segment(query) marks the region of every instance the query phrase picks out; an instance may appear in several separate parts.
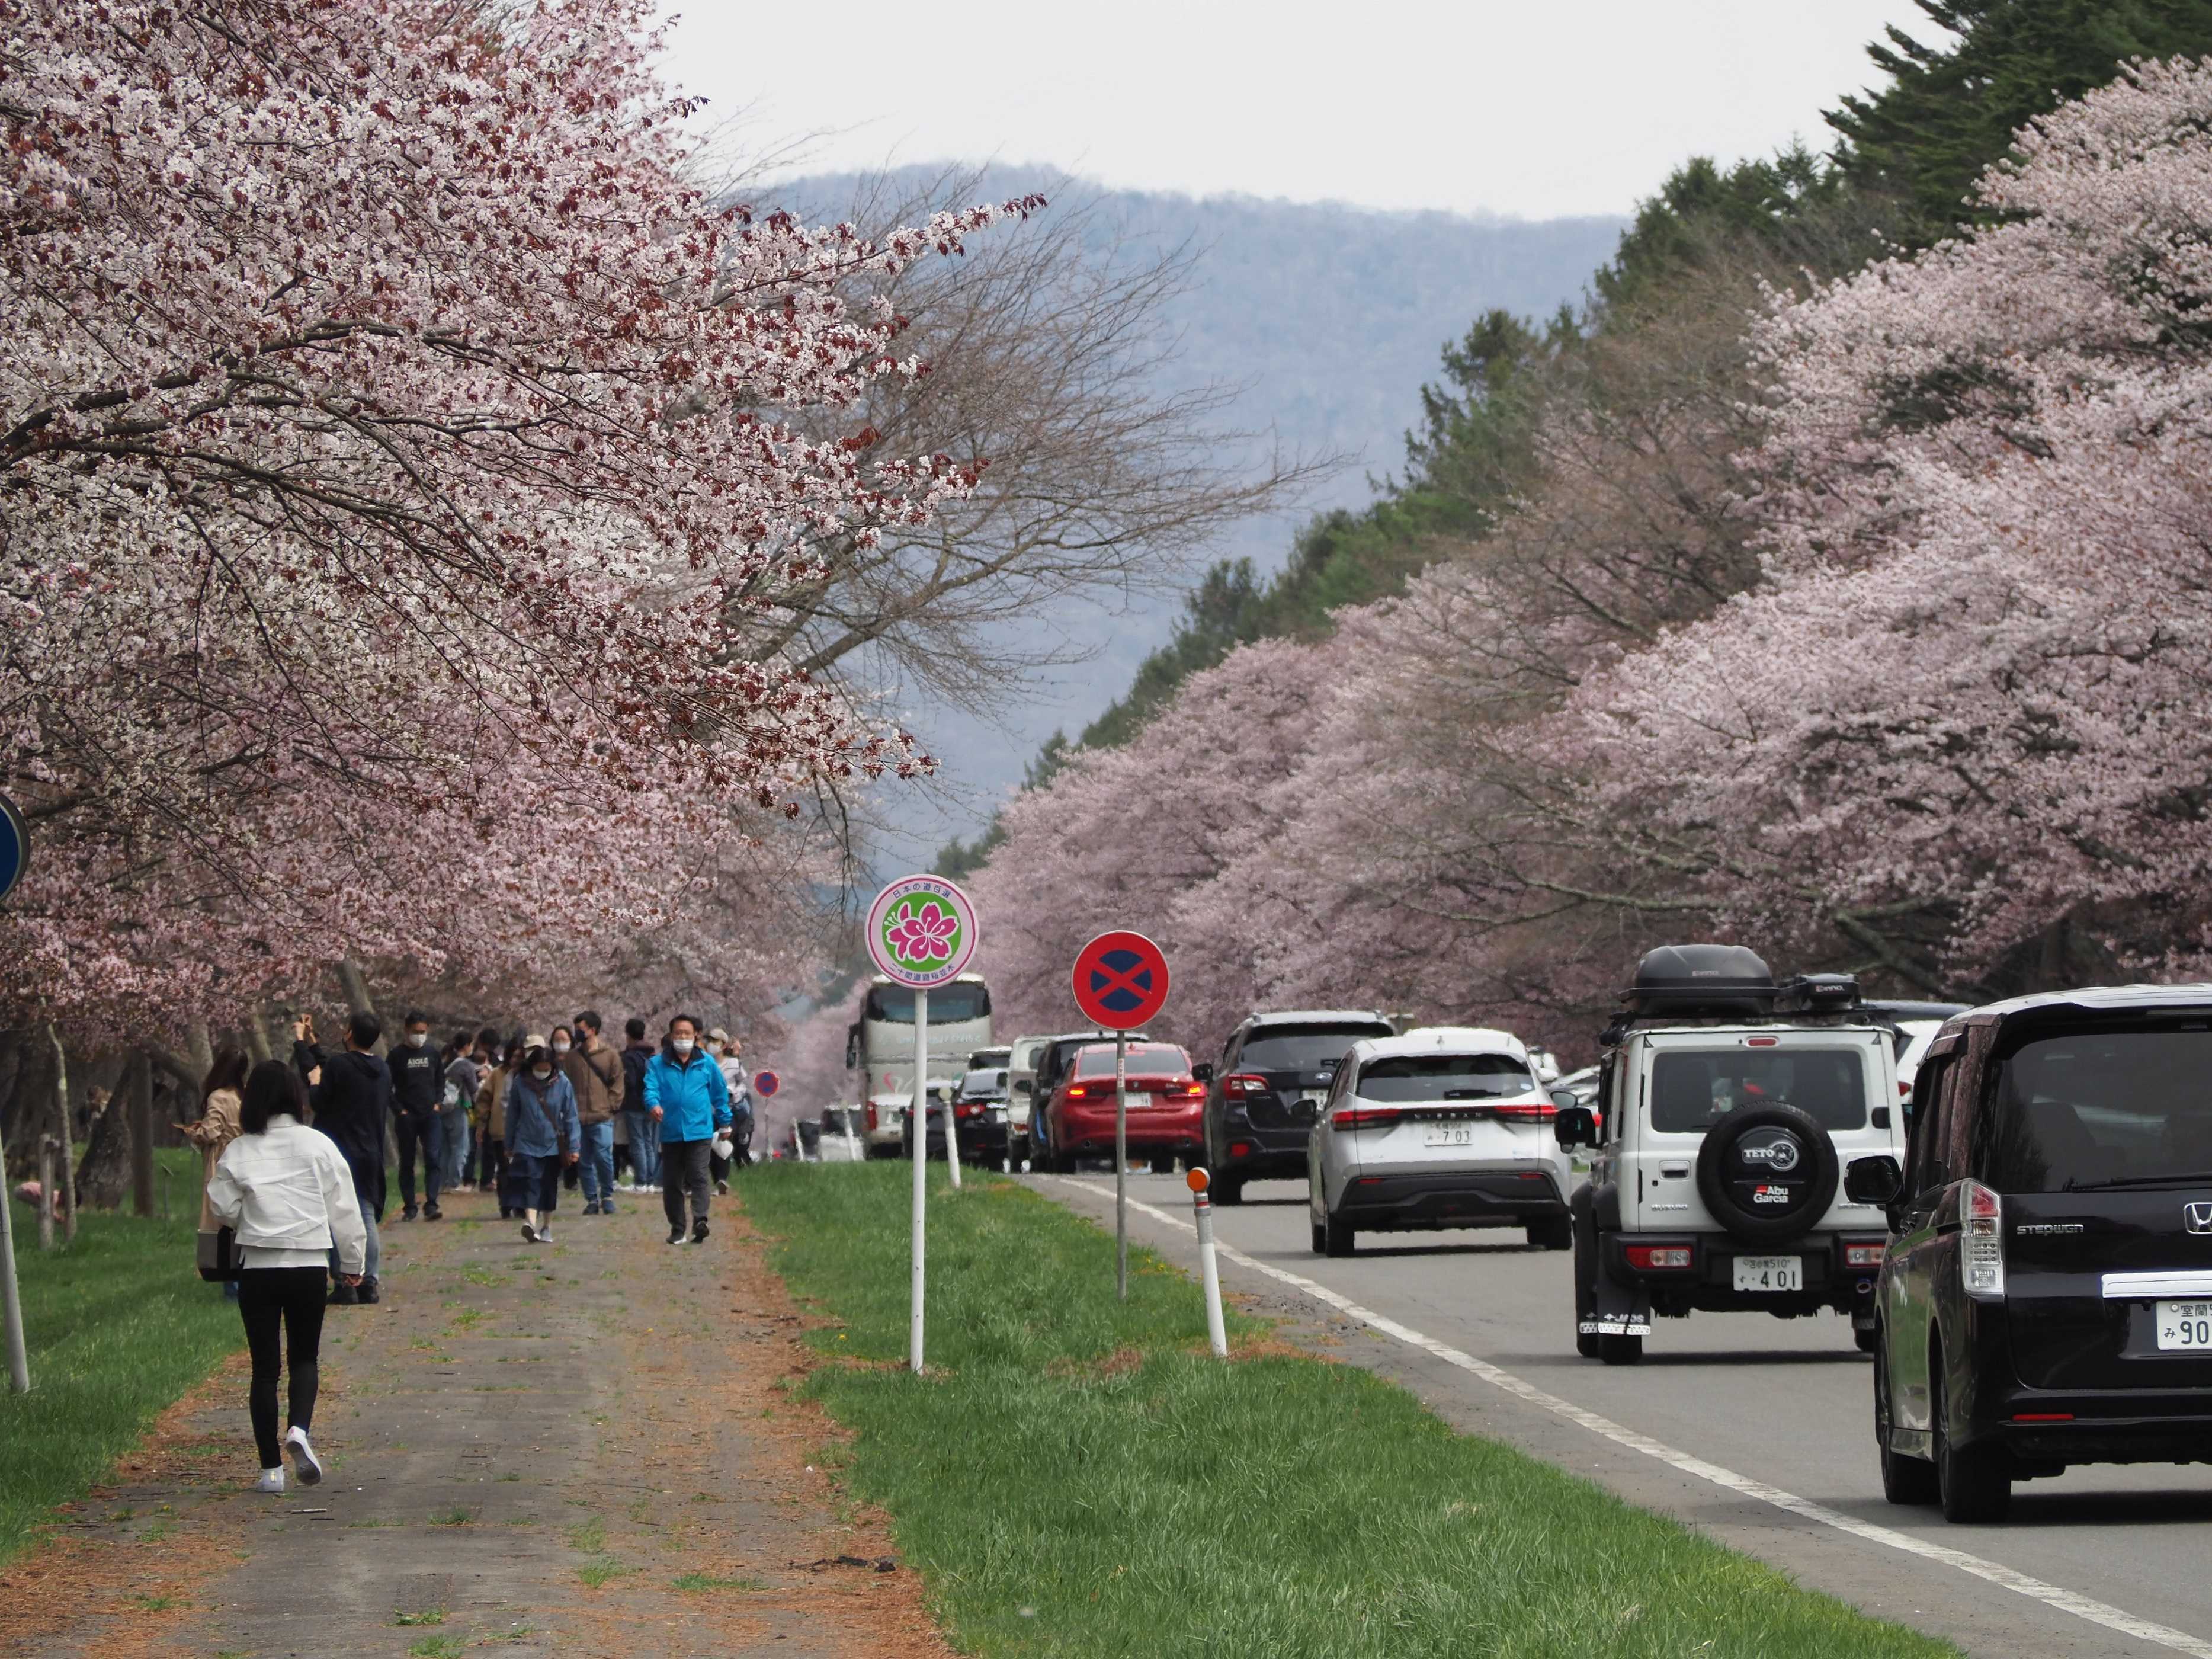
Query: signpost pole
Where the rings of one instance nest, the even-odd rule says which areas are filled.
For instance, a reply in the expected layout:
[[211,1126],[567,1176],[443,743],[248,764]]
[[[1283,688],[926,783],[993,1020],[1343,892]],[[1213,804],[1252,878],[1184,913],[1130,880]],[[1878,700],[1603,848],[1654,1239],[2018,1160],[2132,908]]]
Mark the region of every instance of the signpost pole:
[[1115,1031],[1115,1139],[1117,1294],[1120,1300],[1127,1300],[1127,1174],[1126,1031]]
[[[0,1192],[0,1322],[3,1322],[11,1392],[18,1394],[28,1393],[30,1387],[27,1352],[17,1280],[11,1218],[12,1201],[4,1192]],[[4,1148],[0,1146],[0,1168],[4,1168]]]
[[[945,1109],[947,1152],[951,1186],[956,1192],[961,1190],[963,1186],[960,1161],[957,1139],[956,1096],[948,1099]],[[926,1136],[921,1148],[926,1156]]]
[[913,1115],[909,1121],[909,1136],[919,1134],[919,1140],[910,1140],[913,1154],[911,1239],[910,1370],[918,1375],[924,1370],[925,1340],[924,1328],[925,1289],[926,1132],[928,991],[919,988],[915,993],[915,1079]]
[[1206,1312],[1210,1351],[1216,1358],[1227,1357],[1224,1321],[1221,1302],[1212,1206],[1209,1195],[1210,1173],[1203,1167],[1189,1170],[1186,1180],[1194,1194],[1194,1218],[1200,1249],[1202,1287]]

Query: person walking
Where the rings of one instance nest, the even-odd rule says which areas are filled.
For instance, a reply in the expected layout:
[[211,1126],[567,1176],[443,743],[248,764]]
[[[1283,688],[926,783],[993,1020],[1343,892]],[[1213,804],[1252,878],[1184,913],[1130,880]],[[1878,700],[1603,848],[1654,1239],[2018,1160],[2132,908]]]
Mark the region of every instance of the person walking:
[[[177,1125],[185,1139],[203,1151],[203,1204],[198,1231],[204,1236],[218,1232],[221,1224],[206,1194],[222,1152],[240,1134],[240,1113],[249,1062],[244,1049],[228,1043],[217,1051],[202,1084],[201,1116],[191,1123]],[[233,1279],[224,1280],[224,1297],[230,1301],[238,1300],[238,1281]]]
[[670,1225],[669,1244],[684,1243],[685,1201],[689,1195],[691,1218],[690,1243],[704,1243],[708,1237],[710,1144],[714,1134],[732,1123],[726,1083],[718,1063],[698,1049],[698,1023],[692,1016],[679,1014],[671,1020],[664,1046],[646,1068],[642,1093],[649,1115],[659,1128],[664,1209]]
[[444,1084],[439,1114],[441,1179],[446,1191],[468,1191],[467,1171],[471,1150],[470,1117],[482,1076],[470,1032],[457,1032],[444,1052]]
[[[303,1018],[295,1024],[294,1065],[307,1085],[307,1099],[313,1115],[313,1128],[334,1142],[349,1170],[366,1235],[364,1264],[352,1283],[343,1276],[330,1295],[336,1304],[374,1304],[380,1300],[379,1230],[387,1196],[385,1147],[392,1098],[391,1076],[384,1060],[370,1051],[381,1035],[380,1021],[365,1010],[351,1016],[343,1051],[331,1055],[313,1041],[313,1020]],[[335,1273],[340,1267],[334,1247],[329,1266]]]
[[562,1166],[578,1164],[580,1133],[574,1091],[567,1076],[556,1067],[551,1049],[543,1035],[524,1037],[522,1063],[508,1086],[506,1100],[508,1181],[515,1206],[523,1214],[523,1238],[532,1243],[550,1243],[550,1219],[557,1205]]
[[[326,1274],[333,1261],[343,1286],[364,1285],[370,1235],[356,1191],[355,1173],[333,1139],[301,1124],[305,1092],[295,1070],[273,1059],[258,1063],[247,1074],[239,1110],[240,1133],[222,1152],[209,1184],[208,1208],[219,1221],[234,1228],[240,1256],[240,1307],[252,1359],[249,1412],[261,1470],[255,1491],[281,1496],[286,1486],[285,1454],[302,1486],[319,1485],[325,1473],[309,1438],[318,1390],[319,1341],[325,1318]],[[280,1444],[277,1430],[276,1385],[289,1365],[288,1425]]]
[[412,1222],[417,1216],[415,1166],[418,1147],[422,1166],[425,1200],[422,1213],[426,1221],[441,1219],[438,1200],[441,1187],[441,1143],[438,1134],[445,1066],[430,1046],[428,1016],[412,1010],[405,1017],[402,1043],[386,1056],[391,1074],[403,1222]]
[[624,1076],[620,1054],[602,1040],[602,1018],[596,1010],[586,1010],[575,1017],[575,1042],[562,1066],[575,1093],[581,1136],[580,1164],[586,1215],[615,1213],[612,1121],[623,1097]]
[[720,1062],[729,1090],[733,1119],[732,1161],[736,1168],[750,1168],[754,1161],[750,1148],[757,1122],[755,1103],[750,1091],[750,1073],[742,1061],[743,1040],[729,1036],[723,1044]]
[[659,1126],[647,1108],[644,1097],[644,1076],[656,1050],[647,1040],[647,1024],[642,1018],[633,1017],[625,1023],[626,1044],[621,1054],[624,1079],[623,1114],[628,1123],[632,1173],[632,1190],[644,1192],[656,1189],[659,1183]]
[[475,1104],[475,1131],[480,1151],[480,1187],[498,1197],[501,1219],[513,1218],[514,1210],[507,1182],[505,1133],[505,1104],[514,1073],[520,1065],[520,1037],[500,1047],[504,1057],[482,1076]]

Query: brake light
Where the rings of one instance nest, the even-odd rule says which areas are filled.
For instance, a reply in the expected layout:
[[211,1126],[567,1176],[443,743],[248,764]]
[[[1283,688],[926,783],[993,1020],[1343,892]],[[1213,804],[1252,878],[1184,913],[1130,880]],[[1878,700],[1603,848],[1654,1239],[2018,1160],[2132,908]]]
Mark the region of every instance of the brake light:
[[1224,1078],[1224,1092],[1234,1098],[1266,1095],[1273,1092],[1265,1077],[1257,1074],[1235,1073]]
[[1752,1036],[1746,1039],[1746,1047],[1778,1047],[1778,1039],[1772,1036]]
[[1632,1245],[1625,1248],[1624,1255],[1630,1267],[1646,1271],[1687,1270],[1692,1264],[1692,1249],[1689,1246],[1666,1246]]
[[1404,1115],[1399,1108],[1361,1107],[1339,1109],[1331,1115],[1332,1128],[1340,1131],[1395,1127]]
[[982,1115],[988,1108],[982,1103],[962,1103],[956,1106],[956,1116],[961,1118],[970,1118]]
[[877,1107],[871,1102],[866,1105],[866,1128],[872,1133],[878,1127]]
[[1880,1243],[1846,1243],[1844,1247],[1844,1257],[1847,1267],[1877,1267],[1881,1265],[1886,1247]]
[[2002,1299],[2005,1292],[2005,1264],[2002,1236],[2002,1197],[1985,1185],[1971,1180],[1962,1183],[1960,1201],[1962,1226],[1962,1267],[1966,1289],[1970,1297],[1985,1300]]
[[1500,1103],[1488,1109],[1496,1117],[1522,1121],[1545,1121],[1555,1118],[1558,1108],[1547,1101],[1544,1102],[1511,1103]]
[[1899,1096],[1909,1097],[1912,1091],[1912,1083],[1904,1080],[1899,1080],[1898,1086]]
[[2069,1413],[2014,1413],[2011,1420],[2016,1423],[2042,1423],[2070,1422],[2075,1420],[2075,1414]]
[[1205,1085],[1194,1080],[1187,1079],[1170,1084],[1162,1092],[1166,1096],[1185,1099],[1202,1098],[1206,1093]]
[[1090,1098],[1095,1094],[1102,1094],[1105,1091],[1103,1085],[1078,1083],[1066,1085],[1064,1097],[1070,1100],[1079,1100]]

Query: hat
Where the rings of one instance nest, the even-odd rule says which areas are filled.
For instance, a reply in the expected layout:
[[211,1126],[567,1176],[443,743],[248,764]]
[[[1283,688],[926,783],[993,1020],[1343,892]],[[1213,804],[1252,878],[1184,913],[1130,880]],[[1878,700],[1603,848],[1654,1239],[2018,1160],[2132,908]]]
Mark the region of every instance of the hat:
[[533,1048],[548,1047],[548,1038],[542,1033],[527,1034],[522,1040],[522,1048],[525,1053]]
[[731,1039],[728,1031],[723,1028],[718,1026],[709,1030],[705,1035],[709,1040],[726,1044]]

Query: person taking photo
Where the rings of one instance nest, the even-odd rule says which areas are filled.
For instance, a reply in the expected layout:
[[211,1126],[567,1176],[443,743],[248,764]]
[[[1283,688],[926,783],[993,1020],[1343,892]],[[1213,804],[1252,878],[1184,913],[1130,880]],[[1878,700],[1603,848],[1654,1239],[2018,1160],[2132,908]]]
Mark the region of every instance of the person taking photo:
[[[380,1228],[387,1196],[385,1147],[392,1097],[391,1077],[384,1060],[370,1051],[382,1033],[377,1016],[364,1011],[351,1016],[343,1051],[331,1055],[315,1042],[312,1019],[295,1021],[294,1065],[308,1086],[307,1099],[313,1115],[313,1128],[335,1142],[352,1175],[356,1194],[367,1232],[365,1263],[357,1285],[340,1280],[330,1299],[341,1306],[379,1302]],[[336,1273],[338,1264],[334,1255],[329,1266]]]

